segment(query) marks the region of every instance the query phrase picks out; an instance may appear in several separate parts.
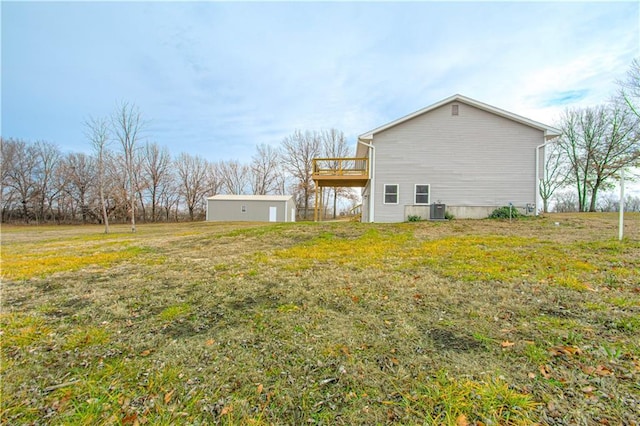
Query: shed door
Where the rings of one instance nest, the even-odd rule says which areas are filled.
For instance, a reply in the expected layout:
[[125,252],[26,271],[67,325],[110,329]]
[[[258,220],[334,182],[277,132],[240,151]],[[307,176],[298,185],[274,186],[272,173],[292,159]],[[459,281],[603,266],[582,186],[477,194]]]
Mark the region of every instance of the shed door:
[[277,207],[275,206],[270,206],[269,209],[269,222],[276,222],[277,218]]

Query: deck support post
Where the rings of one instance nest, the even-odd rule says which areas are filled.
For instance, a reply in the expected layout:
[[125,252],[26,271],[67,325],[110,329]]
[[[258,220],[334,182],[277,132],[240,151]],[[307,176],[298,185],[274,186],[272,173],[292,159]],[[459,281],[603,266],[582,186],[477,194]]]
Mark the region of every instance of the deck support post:
[[319,192],[321,188],[320,186],[316,185],[315,192],[314,212],[314,222],[318,222],[319,220]]

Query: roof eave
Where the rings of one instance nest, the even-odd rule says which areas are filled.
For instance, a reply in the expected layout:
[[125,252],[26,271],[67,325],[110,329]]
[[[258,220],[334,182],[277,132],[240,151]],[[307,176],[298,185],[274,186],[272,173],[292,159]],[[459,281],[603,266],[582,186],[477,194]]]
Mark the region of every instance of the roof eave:
[[559,137],[562,135],[562,131],[558,129],[553,128],[549,128],[544,131],[544,136],[545,140],[551,140]]
[[373,139],[374,134],[379,133],[430,111],[438,108],[451,102],[458,101],[492,113],[539,130],[544,131],[545,138],[549,139],[557,137],[561,134],[560,130],[551,127],[544,124],[513,113],[459,94],[455,94],[438,102],[407,115],[360,135],[358,139],[364,141]]

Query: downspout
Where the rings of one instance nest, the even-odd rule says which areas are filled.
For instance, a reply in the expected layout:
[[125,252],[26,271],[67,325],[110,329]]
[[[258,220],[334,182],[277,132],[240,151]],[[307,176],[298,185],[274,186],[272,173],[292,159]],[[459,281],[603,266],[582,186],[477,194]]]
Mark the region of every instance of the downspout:
[[[554,140],[547,142],[537,146],[535,154],[535,169],[536,173],[535,186],[536,184],[535,191],[535,216],[539,216],[540,194],[540,189],[539,187],[540,183],[539,156],[540,158],[539,151],[540,149],[546,146],[556,142],[555,137]],[[546,171],[545,168],[545,161],[543,161],[542,168],[542,172],[543,178]]]
[[370,152],[369,158],[370,166],[369,164],[370,182],[369,205],[369,222],[372,223],[374,222],[374,216],[375,208],[374,210],[375,192],[375,148],[373,144],[367,143],[359,139],[357,142],[369,148]]

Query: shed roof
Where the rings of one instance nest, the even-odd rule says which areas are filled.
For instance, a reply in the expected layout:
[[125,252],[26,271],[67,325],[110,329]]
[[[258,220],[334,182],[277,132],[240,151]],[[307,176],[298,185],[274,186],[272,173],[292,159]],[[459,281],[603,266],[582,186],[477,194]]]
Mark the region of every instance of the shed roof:
[[381,132],[395,126],[447,104],[451,102],[461,102],[473,106],[477,108],[520,123],[537,129],[543,131],[546,139],[554,138],[561,135],[561,130],[507,111],[487,104],[467,97],[459,94],[456,94],[445,99],[386,124],[360,135],[358,139],[364,141],[373,139],[373,135]]
[[294,197],[291,195],[243,195],[221,194],[213,196],[206,198],[209,200],[246,201],[287,201]]

